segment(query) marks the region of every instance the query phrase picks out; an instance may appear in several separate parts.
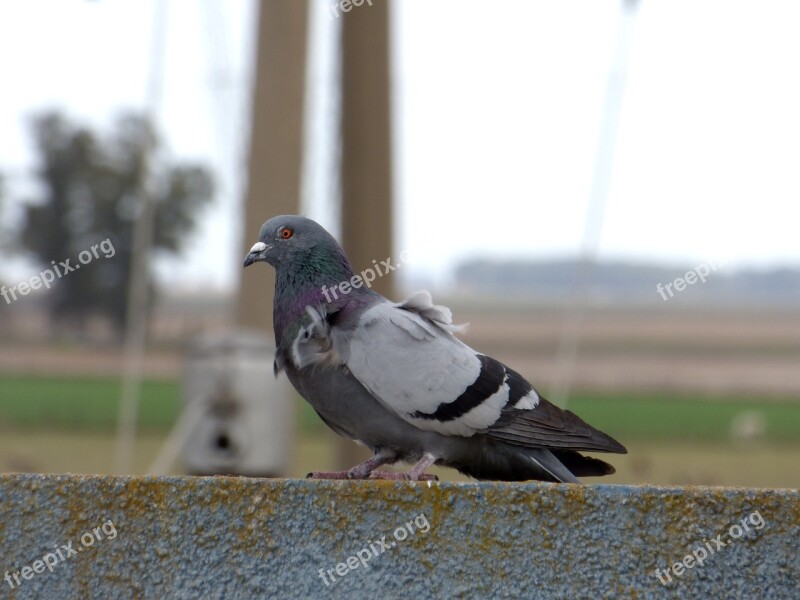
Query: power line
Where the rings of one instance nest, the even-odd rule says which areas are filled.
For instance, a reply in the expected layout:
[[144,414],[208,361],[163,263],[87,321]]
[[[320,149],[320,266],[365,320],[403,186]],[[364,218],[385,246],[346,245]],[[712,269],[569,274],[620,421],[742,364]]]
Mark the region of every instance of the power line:
[[622,0],[622,7],[619,15],[615,47],[612,57],[612,64],[607,85],[595,159],[590,193],[579,258],[573,279],[573,292],[564,313],[562,329],[559,341],[553,380],[549,393],[552,403],[565,408],[573,382],[577,356],[589,299],[589,284],[597,259],[609,192],[617,137],[627,75],[627,67],[638,0]]
[[[137,424],[148,316],[149,267],[153,236],[155,209],[151,160],[155,141],[153,136],[145,147],[139,182],[139,214],[133,225],[133,246],[131,256],[131,271],[128,283],[128,299],[123,356],[122,390],[119,402],[115,464],[115,471],[119,473],[131,473],[137,430]],[[168,0],[153,0],[154,12],[153,32],[149,58],[150,62],[146,93],[146,112],[154,128],[160,109],[163,93],[163,74],[169,4]]]

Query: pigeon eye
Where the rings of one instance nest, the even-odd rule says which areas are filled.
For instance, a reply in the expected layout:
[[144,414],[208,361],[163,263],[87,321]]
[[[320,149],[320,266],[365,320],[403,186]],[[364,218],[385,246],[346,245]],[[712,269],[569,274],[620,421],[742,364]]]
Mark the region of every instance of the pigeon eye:
[[292,228],[287,226],[285,226],[280,229],[278,233],[281,238],[287,240],[285,239],[289,239],[293,236],[294,232]]

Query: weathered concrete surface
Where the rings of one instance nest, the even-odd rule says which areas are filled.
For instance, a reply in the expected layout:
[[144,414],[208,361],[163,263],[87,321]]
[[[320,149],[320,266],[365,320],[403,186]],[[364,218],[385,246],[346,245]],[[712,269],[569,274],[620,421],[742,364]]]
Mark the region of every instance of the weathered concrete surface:
[[[15,588],[0,580],[0,598],[366,598],[770,598],[800,598],[800,495],[797,490],[777,490],[475,483],[335,482],[225,478],[124,478],[74,476],[0,475],[0,577],[8,571]],[[653,572],[668,567],[719,534],[726,545],[715,550],[700,567],[695,565],[664,587]],[[754,517],[747,532],[732,541],[728,528],[757,511],[764,523]],[[32,572],[49,552],[53,571]],[[353,571],[345,563],[361,550],[368,567],[355,558]],[[336,581],[323,582],[319,570],[331,569]],[[389,548],[380,553],[382,535]],[[32,566],[25,580],[20,569]],[[337,563],[346,575],[336,575]],[[20,572],[18,586],[12,573]]]

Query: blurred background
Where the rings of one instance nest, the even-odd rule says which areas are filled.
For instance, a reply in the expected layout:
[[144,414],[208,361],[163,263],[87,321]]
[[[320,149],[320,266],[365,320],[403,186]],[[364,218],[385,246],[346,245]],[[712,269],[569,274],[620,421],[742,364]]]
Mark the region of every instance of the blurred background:
[[[402,266],[375,282],[392,299],[424,287],[471,327],[463,340],[524,374],[542,394],[625,443],[630,454],[610,457],[618,472],[602,482],[797,487],[800,483],[800,139],[799,4],[788,1],[551,1],[217,0],[39,0],[0,4],[0,59],[5,77],[0,113],[0,472],[155,473],[228,473],[298,477],[312,470],[349,467],[363,456],[352,443],[338,440],[284,381],[272,377],[271,269],[261,264],[242,273],[241,263],[267,217],[296,211],[318,220],[342,241],[357,271],[387,259]],[[442,479],[460,479],[452,470],[437,471]]]

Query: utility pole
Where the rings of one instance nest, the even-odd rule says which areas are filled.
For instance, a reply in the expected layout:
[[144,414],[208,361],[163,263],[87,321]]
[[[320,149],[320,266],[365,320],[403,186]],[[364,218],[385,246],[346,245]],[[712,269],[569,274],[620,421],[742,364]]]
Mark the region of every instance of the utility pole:
[[[393,245],[392,224],[392,174],[389,39],[389,7],[387,1],[377,0],[371,5],[364,4],[341,15],[342,78],[341,119],[342,151],[341,171],[342,193],[342,242],[356,271],[371,265],[373,259],[380,261],[392,256]],[[338,457],[342,468],[353,466],[365,456],[364,450],[348,440],[340,439]],[[372,287],[389,299],[395,295],[391,276],[377,278]]]
[[153,130],[144,148],[138,181],[139,213],[133,224],[133,243],[127,299],[127,308],[124,337],[122,387],[118,408],[114,471],[119,474],[130,474],[133,470],[144,357],[146,349],[146,336],[149,318],[148,301],[150,264],[155,222],[155,207],[153,197],[151,163],[154,148],[153,139],[157,127],[163,92],[163,69],[168,26],[169,3],[165,0],[156,4],[150,53],[149,76],[146,93],[146,112]]
[[[308,11],[308,0],[261,0],[260,4],[256,67],[254,86],[245,214],[241,258],[245,255],[257,238],[262,223],[274,215],[299,213],[301,182]],[[274,291],[274,274],[272,269],[263,268],[247,277],[241,277],[235,317],[239,326],[252,328],[272,336],[272,302]]]

